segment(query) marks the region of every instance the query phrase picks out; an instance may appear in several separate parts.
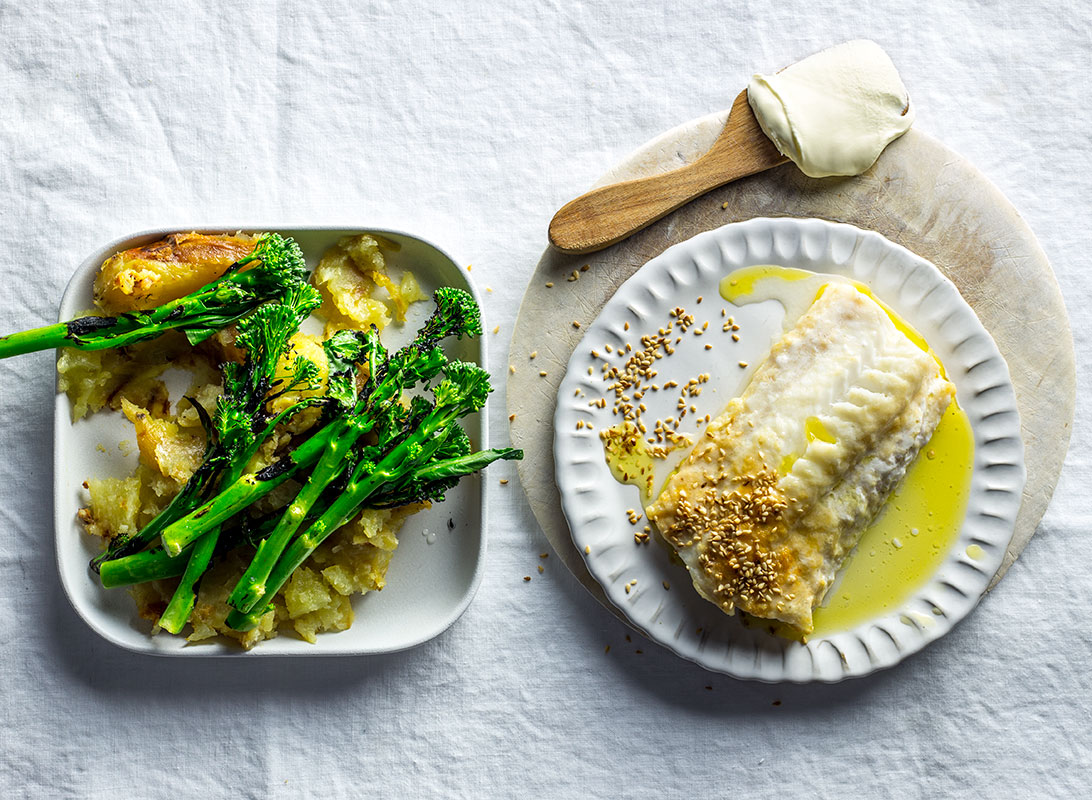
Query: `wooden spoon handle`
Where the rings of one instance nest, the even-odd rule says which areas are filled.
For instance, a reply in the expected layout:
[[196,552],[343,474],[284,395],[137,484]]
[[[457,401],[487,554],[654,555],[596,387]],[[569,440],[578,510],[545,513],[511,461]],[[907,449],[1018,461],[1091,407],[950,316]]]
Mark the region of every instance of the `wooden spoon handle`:
[[709,151],[693,163],[666,173],[610,185],[593,190],[568,203],[557,212],[549,226],[549,239],[556,248],[569,253],[594,252],[621,241],[697,197],[729,182],[770,168],[786,161],[762,131],[747,101],[747,94],[745,90],[737,96],[723,130]]

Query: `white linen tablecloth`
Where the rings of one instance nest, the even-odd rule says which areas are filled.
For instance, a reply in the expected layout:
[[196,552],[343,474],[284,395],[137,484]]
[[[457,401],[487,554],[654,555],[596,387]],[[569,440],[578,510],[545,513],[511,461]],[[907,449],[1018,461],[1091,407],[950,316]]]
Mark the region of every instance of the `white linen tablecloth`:
[[0,259],[8,279],[0,300],[3,333],[52,322],[63,287],[83,256],[104,241],[142,228],[210,224],[393,226],[432,237],[468,262],[485,297],[496,386],[491,421],[495,442],[507,438],[503,401],[507,344],[524,286],[544,246],[550,215],[634,146],[681,122],[728,106],[753,71],[777,69],[825,46],[856,37],[874,38],[891,54],[918,105],[917,125],[978,165],[1012,201],[1039,237],[1067,298],[1077,344],[1079,397],[1072,446],[1058,490],[1034,540],[1003,582],[954,633],[892,670],[833,686],[766,686],[709,674],[628,632],[552,559],[541,577],[534,569],[547,546],[523,498],[511,463],[490,470],[491,545],[481,591],[465,616],[441,637],[411,651],[383,657],[327,659],[156,659],[121,651],[89,630],[64,599],[54,564],[52,501],[53,354],[42,353],[0,362],[0,520],[0,795],[7,797],[764,797],[1086,796],[1092,771],[1092,597],[1090,485],[1090,221],[1092,5],[1084,1],[852,3],[816,0],[668,3],[146,3],[0,2]]

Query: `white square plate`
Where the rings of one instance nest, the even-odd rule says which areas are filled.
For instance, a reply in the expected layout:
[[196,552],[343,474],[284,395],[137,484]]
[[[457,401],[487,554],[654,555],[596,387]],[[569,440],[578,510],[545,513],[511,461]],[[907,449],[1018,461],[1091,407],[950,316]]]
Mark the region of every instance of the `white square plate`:
[[[253,648],[247,655],[357,655],[390,652],[412,647],[440,634],[466,610],[480,582],[485,545],[485,509],[481,476],[471,475],[447,493],[445,501],[406,519],[383,591],[353,598],[355,622],[346,632],[319,634],[316,645],[284,633]],[[78,614],[100,635],[123,648],[150,654],[184,656],[225,656],[245,654],[236,643],[217,640],[189,645],[184,638],[162,633],[150,636],[151,623],[138,617],[133,599],[124,589],[104,590],[87,566],[100,547],[75,518],[88,499],[83,483],[88,477],[119,477],[129,474],[136,464],[136,446],[121,450],[120,442],[136,443],[132,427],[120,414],[105,410],[73,424],[68,396],[56,395],[54,492],[56,551],[61,583]],[[444,285],[465,289],[481,302],[466,273],[451,256],[430,242],[397,230],[312,228],[275,228],[299,243],[310,267],[314,267],[323,253],[342,236],[364,232],[380,234],[402,246],[387,258],[395,270],[411,269],[427,294]],[[61,301],[60,320],[68,320],[93,308],[92,282],[103,261],[115,252],[153,242],[180,229],[146,231],[111,242],[87,256],[72,278]],[[403,328],[393,324],[384,332],[384,344],[395,348],[409,339],[432,310],[431,302],[415,303]],[[482,338],[448,343],[449,356],[487,366]],[[479,413],[463,420],[475,447],[487,448],[486,409]],[[264,231],[261,227],[231,226],[195,229],[203,232]]]

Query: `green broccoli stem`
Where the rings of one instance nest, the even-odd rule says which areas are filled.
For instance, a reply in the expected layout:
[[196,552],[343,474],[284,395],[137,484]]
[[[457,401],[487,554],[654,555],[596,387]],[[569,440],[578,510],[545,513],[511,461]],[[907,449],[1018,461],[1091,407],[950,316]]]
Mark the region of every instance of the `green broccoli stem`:
[[[306,561],[318,546],[333,532],[343,525],[357,513],[377,491],[390,473],[381,466],[365,476],[359,466],[354,473],[354,478],[345,490],[310,527],[289,546],[273,570],[267,582],[268,589],[265,596],[270,602],[283,587],[295,570]],[[427,481],[456,478],[479,471],[495,461],[522,458],[523,451],[507,448],[480,451],[466,455],[437,461],[415,470],[414,477]],[[244,631],[257,627],[262,617],[272,609],[272,602],[257,605],[246,613],[232,609],[225,622],[235,630]],[[381,464],[398,462],[389,456]]]
[[[354,469],[344,490],[306,531],[291,543],[276,562],[266,582],[245,585],[256,598],[245,611],[236,608],[234,616],[229,614],[228,625],[234,628],[233,619],[243,625],[248,625],[268,611],[268,603],[260,603],[263,598],[275,596],[290,575],[334,529],[341,526],[367,499],[380,485],[393,481],[416,468],[421,458],[431,458],[432,448],[426,453],[422,452],[422,443],[431,439],[447,425],[470,409],[462,402],[456,402],[433,409],[414,432],[393,448],[375,466],[363,459]],[[260,606],[263,610],[254,617],[254,611]]]
[[221,487],[217,495],[185,516],[167,526],[163,531],[161,538],[164,549],[173,556],[208,531],[218,526],[249,506],[295,475],[298,470],[310,466],[316,462],[326,448],[333,423],[329,424],[307,439],[286,455],[269,467],[255,473],[247,473]]
[[[261,542],[252,561],[229,597],[228,604],[243,612],[250,611],[260,602],[265,593],[266,580],[287,546],[328,486],[341,475],[346,463],[346,458],[362,436],[374,428],[376,417],[400,397],[404,382],[404,375],[397,371],[386,375],[374,392],[371,405],[365,408],[359,406],[353,414],[332,421],[325,430],[329,431],[326,449],[295,499],[288,506],[271,536]],[[370,375],[376,375],[376,365],[373,357],[370,363]]]
[[318,460],[313,471],[295,499],[288,505],[271,535],[260,542],[254,557],[228,599],[228,604],[241,611],[249,611],[265,594],[265,581],[286,546],[329,484],[335,480],[345,468],[347,457],[367,426],[358,418],[344,418],[333,421],[328,446]]
[[219,538],[220,528],[215,528],[199,538],[194,544],[181,579],[170,600],[166,609],[158,621],[159,626],[173,634],[179,634],[188,622],[196,600],[196,584],[208,568]]
[[104,562],[101,566],[99,577],[104,588],[113,588],[175,577],[182,575],[188,562],[188,550],[176,557],[171,557],[162,549],[156,548]]
[[68,322],[55,324],[0,337],[0,358],[4,358],[47,349],[64,347],[70,344],[68,337]]

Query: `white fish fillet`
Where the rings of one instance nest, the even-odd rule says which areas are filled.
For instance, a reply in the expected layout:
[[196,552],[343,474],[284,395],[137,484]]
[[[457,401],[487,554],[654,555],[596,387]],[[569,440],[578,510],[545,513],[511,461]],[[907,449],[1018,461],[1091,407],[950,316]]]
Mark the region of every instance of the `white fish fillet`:
[[684,561],[699,593],[729,614],[737,607],[755,616],[783,621],[806,634],[813,629],[812,615],[845,559],[935,429],[955,393],[936,359],[902,333],[877,303],[850,285],[830,283],[793,328],[777,341],[743,393],[718,416],[648,510],[648,515]]

